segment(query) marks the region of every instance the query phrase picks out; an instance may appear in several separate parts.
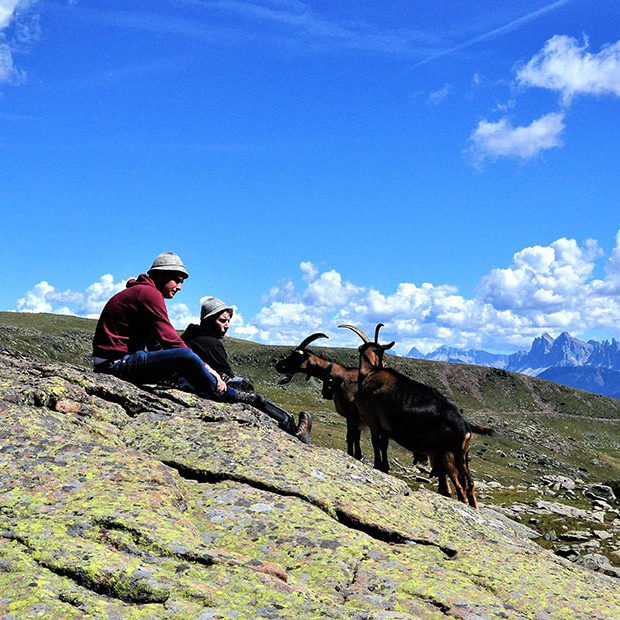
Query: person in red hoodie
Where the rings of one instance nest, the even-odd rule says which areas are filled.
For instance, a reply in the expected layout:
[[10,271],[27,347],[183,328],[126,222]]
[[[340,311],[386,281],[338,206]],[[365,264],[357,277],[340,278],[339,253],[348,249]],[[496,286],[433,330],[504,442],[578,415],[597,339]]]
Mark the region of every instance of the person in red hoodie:
[[179,376],[183,377],[193,385],[198,392],[210,398],[227,402],[246,402],[238,391],[227,387],[218,373],[200,359],[179,336],[169,320],[164,299],[171,299],[181,290],[183,282],[189,275],[179,256],[171,252],[164,252],[156,257],[148,272],[128,281],[125,289],[114,295],[106,304],[99,318],[93,340],[93,363],[95,371],[111,374],[134,383],[153,383]]
[[[171,252],[164,252],[156,257],[148,272],[128,281],[125,289],[115,294],[105,305],[98,320],[93,340],[93,365],[96,372],[107,373],[137,384],[172,380],[176,383],[180,379],[190,386],[192,391],[211,399],[231,403],[241,402],[253,405],[265,411],[264,396],[253,391],[242,391],[227,385],[216,371],[199,357],[180,337],[170,322],[164,299],[171,299],[181,290],[183,282],[189,275],[179,256]],[[279,412],[266,411],[283,429],[305,443],[310,443],[310,418],[306,413],[297,428],[290,414],[283,420]]]

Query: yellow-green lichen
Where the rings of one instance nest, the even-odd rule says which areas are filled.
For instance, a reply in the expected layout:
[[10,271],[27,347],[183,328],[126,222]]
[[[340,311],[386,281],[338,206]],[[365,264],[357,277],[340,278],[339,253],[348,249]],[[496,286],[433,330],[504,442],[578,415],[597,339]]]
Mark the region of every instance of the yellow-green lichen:
[[411,493],[405,484],[332,450],[304,446],[249,408],[214,405],[194,396],[162,398],[109,377],[81,382],[78,370],[36,381],[28,390],[76,404],[55,412],[48,406],[9,404],[2,407],[0,478],[0,616],[63,618],[273,618],[404,619],[453,617],[551,618],[620,618],[618,591],[612,580],[572,566],[471,509],[429,492]]

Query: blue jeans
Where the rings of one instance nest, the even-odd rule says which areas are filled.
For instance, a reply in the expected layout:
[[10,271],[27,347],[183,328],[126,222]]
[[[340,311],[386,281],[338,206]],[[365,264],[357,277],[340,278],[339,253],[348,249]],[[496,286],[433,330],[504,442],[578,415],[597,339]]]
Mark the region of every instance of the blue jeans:
[[222,402],[236,402],[237,390],[229,387],[223,392],[216,392],[217,380],[207,369],[202,361],[194,352],[187,348],[170,349],[150,352],[140,351],[125,356],[101,371],[118,377],[136,384],[145,383],[155,383],[162,380],[171,379],[177,376],[186,379],[198,392],[210,399]]

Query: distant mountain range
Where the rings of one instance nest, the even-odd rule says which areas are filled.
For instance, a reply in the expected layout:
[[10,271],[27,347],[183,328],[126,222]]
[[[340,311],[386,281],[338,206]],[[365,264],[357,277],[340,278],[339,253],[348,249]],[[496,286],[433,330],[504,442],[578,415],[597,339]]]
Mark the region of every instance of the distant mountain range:
[[599,342],[592,340],[584,342],[564,332],[555,339],[546,333],[534,339],[529,352],[522,351],[509,355],[494,354],[481,350],[472,349],[466,350],[443,346],[426,355],[413,347],[408,353],[407,357],[437,361],[488,366],[538,377],[572,387],[589,391],[620,399],[620,342],[615,340]]

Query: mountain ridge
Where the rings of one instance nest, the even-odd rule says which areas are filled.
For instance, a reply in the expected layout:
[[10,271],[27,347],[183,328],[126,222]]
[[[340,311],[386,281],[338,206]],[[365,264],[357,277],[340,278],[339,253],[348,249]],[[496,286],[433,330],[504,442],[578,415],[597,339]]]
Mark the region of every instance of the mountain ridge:
[[571,387],[597,393],[615,398],[620,398],[620,343],[614,339],[601,341],[590,340],[585,342],[565,331],[555,338],[546,332],[534,339],[529,351],[521,351],[511,354],[495,354],[473,348],[465,350],[444,345],[427,354],[422,354],[414,347],[405,355],[409,358],[486,366],[546,379]]

